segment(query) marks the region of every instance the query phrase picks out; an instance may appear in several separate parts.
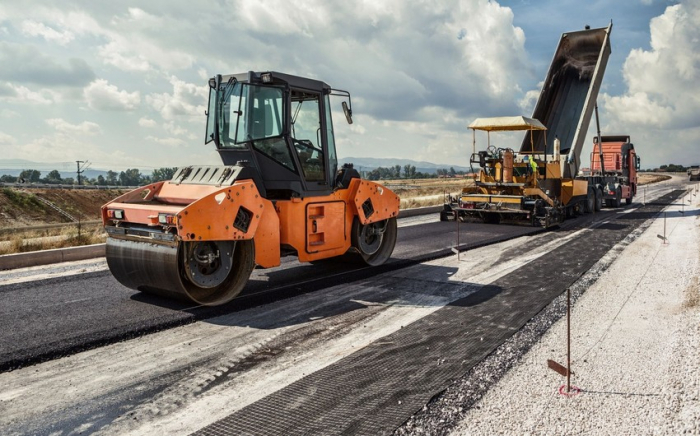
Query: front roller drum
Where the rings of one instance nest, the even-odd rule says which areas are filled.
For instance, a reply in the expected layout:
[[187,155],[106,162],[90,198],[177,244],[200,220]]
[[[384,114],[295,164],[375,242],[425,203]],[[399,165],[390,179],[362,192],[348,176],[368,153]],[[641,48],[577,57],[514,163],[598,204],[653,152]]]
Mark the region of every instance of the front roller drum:
[[106,247],[106,256],[108,265],[115,278],[125,286],[147,293],[193,302],[198,304],[211,306],[224,304],[230,301],[240,293],[246,284],[254,266],[254,245],[252,240],[224,241],[181,242],[176,245],[166,245],[108,237]]

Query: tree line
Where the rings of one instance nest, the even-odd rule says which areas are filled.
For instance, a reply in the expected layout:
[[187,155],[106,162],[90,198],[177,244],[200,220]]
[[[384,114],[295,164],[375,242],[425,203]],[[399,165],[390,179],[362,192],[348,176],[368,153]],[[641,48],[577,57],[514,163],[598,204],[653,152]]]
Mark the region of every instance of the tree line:
[[687,172],[687,170],[691,167],[686,167],[682,165],[670,164],[668,165],[660,165],[659,170],[667,172]]
[[392,166],[387,168],[381,167],[368,171],[363,171],[363,177],[369,180],[377,180],[398,179],[402,178],[407,179],[420,179],[429,178],[450,177],[454,177],[458,175],[466,175],[465,171],[456,171],[453,166],[448,169],[437,169],[435,173],[425,173],[417,171],[415,166],[408,164],[403,166],[399,165]]
[[[137,169],[129,169],[119,172],[111,171],[107,171],[105,176],[99,175],[95,178],[80,177],[80,184],[87,185],[116,186],[138,186],[165,180],[170,180],[178,168],[172,167],[155,168],[150,175],[143,174]],[[33,183],[56,184],[72,185],[77,183],[76,178],[70,177],[63,178],[58,170],[52,170],[43,178],[41,172],[35,169],[28,169],[22,171],[18,176],[4,175],[0,176],[0,182],[13,183]]]

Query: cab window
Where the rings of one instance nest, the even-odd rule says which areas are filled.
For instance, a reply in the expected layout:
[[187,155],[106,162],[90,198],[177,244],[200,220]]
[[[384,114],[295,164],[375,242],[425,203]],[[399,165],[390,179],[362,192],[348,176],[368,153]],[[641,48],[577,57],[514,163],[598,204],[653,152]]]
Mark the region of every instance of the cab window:
[[326,180],[324,158],[321,137],[321,131],[320,94],[298,91],[292,91],[292,114],[291,135],[295,151],[299,159],[304,177],[308,181],[317,181],[321,182]]

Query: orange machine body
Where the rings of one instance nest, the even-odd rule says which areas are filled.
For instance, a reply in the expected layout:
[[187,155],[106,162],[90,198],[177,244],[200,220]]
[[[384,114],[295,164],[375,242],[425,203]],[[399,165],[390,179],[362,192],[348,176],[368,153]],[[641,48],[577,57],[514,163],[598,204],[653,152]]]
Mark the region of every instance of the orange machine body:
[[[179,184],[172,182],[158,182],[131,191],[102,206],[103,225],[118,225],[122,221],[160,229],[174,241],[202,241],[253,240],[255,247],[255,263],[262,268],[278,266],[282,252],[294,251],[302,262],[314,261],[344,254],[350,248],[353,222],[356,218],[363,225],[398,216],[399,197],[390,190],[374,182],[354,178],[346,189],[339,189],[326,196],[299,198],[271,201],[262,197],[252,180],[239,180],[228,186],[196,185]],[[247,217],[242,226],[240,216]],[[156,243],[170,243],[161,241],[150,241]]]

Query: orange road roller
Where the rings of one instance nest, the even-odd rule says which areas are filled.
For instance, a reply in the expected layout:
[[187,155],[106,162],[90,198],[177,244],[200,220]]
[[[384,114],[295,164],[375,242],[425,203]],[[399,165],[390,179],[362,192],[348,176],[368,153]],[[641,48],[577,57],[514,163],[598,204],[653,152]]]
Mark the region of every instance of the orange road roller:
[[277,72],[251,72],[226,76],[218,75],[210,80],[205,143],[214,143],[224,164],[217,166],[190,166],[178,168],[171,180],[150,184],[122,195],[102,207],[102,218],[107,235],[106,256],[108,265],[115,278],[125,286],[145,292],[191,301],[203,305],[219,305],[229,302],[243,290],[253,269],[279,266],[282,256],[295,255],[303,263],[354,253],[368,265],[381,265],[390,258],[396,242],[399,199],[390,189],[363,179],[350,163],[338,168],[330,103],[330,96],[340,96],[346,120],[352,124],[351,95],[346,91],[333,89],[324,82]]

